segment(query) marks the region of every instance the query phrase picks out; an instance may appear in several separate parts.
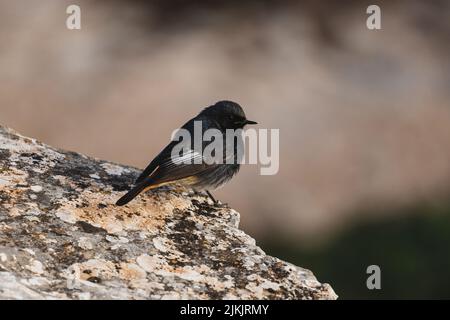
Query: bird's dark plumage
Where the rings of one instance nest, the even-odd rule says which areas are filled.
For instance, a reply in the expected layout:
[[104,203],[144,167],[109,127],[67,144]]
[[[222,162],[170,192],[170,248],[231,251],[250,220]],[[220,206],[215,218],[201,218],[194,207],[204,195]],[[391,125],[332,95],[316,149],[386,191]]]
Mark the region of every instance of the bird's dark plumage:
[[[123,205],[129,202],[144,190],[152,189],[167,184],[174,183],[178,183],[189,186],[197,190],[208,190],[215,189],[230,180],[239,170],[239,164],[240,160],[236,151],[237,145],[239,143],[243,144],[242,137],[232,138],[241,141],[234,141],[234,163],[206,163],[203,158],[198,164],[194,163],[186,163],[172,158],[172,150],[180,141],[172,141],[154,158],[137,179],[132,189],[115,203],[118,205]],[[192,137],[194,136],[194,122],[198,120],[201,124],[202,133],[208,129],[216,129],[220,131],[223,137],[224,144],[231,142],[226,140],[226,129],[241,129],[247,124],[255,124],[256,122],[247,120],[244,112],[238,104],[231,101],[220,101],[215,104],[206,108],[195,117],[190,120],[181,127],[191,133]],[[212,142],[202,140],[202,150],[195,150],[193,141],[187,141],[187,146],[192,152],[183,157],[201,157],[203,149]]]

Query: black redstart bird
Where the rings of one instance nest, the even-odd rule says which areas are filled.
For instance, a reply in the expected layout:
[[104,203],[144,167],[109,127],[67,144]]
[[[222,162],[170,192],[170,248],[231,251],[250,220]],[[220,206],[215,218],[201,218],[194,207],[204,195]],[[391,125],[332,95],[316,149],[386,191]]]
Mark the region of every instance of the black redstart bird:
[[243,145],[243,135],[235,135],[227,140],[227,129],[238,130],[249,124],[257,124],[247,119],[243,110],[239,104],[231,101],[220,101],[215,104],[204,109],[195,117],[182,126],[193,138],[196,124],[200,124],[202,138],[204,132],[209,129],[213,129],[221,135],[225,146],[233,145],[231,154],[232,160],[230,162],[230,154],[227,147],[222,148],[223,152],[218,152],[218,157],[223,157],[221,161],[211,162],[206,160],[202,151],[215,140],[206,141],[202,140],[200,144],[201,150],[199,150],[192,138],[185,145],[189,151],[174,156],[174,148],[181,143],[173,139],[151,162],[137,179],[132,189],[115,203],[120,206],[125,205],[142,192],[170,184],[178,184],[190,187],[197,191],[205,191],[216,204],[216,201],[208,190],[214,190],[229,181],[239,170],[242,152],[238,152],[238,147]]

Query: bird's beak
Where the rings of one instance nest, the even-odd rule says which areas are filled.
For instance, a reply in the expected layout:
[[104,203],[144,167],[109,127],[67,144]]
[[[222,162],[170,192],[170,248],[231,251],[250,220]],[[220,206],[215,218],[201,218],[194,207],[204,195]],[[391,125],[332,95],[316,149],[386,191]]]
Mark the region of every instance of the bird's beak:
[[251,125],[257,124],[257,122],[249,120],[246,120],[245,124],[248,125],[246,124]]

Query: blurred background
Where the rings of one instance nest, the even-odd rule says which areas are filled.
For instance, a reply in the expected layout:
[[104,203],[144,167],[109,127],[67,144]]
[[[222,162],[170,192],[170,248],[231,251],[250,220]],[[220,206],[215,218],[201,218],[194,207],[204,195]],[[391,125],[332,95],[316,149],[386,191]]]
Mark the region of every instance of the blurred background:
[[[0,0],[0,123],[54,146],[121,163],[143,168],[168,141],[172,132],[204,107],[224,98],[242,104],[249,118],[259,121],[259,128],[280,128],[280,170],[276,176],[260,176],[258,166],[245,165],[232,182],[214,194],[241,213],[241,228],[253,236],[266,252],[312,270],[320,281],[330,283],[341,298],[450,298],[450,197],[450,1],[251,1],[122,1]],[[81,6],[81,30],[68,30],[66,9],[71,3]],[[381,6],[381,30],[368,30],[366,9],[371,3]],[[372,264],[380,265],[382,290],[368,290],[366,268]]]

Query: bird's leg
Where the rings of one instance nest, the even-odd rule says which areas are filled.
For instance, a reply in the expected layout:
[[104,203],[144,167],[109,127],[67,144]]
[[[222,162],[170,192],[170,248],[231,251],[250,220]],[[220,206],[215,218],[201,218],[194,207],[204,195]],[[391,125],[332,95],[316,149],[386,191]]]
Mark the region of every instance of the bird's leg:
[[218,204],[218,202],[212,195],[208,190],[205,190],[207,194],[214,203],[214,204]]

